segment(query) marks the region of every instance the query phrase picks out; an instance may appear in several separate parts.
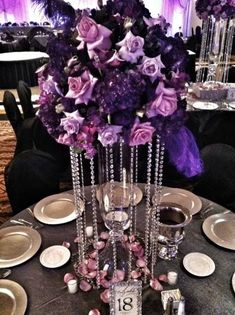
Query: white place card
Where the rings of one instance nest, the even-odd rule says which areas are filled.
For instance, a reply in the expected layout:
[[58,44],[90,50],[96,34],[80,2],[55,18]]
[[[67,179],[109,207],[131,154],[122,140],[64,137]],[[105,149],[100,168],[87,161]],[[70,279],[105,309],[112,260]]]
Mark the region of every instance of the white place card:
[[142,282],[137,280],[129,280],[131,281],[117,283],[112,285],[111,289],[110,308],[110,315],[141,315],[142,313]]

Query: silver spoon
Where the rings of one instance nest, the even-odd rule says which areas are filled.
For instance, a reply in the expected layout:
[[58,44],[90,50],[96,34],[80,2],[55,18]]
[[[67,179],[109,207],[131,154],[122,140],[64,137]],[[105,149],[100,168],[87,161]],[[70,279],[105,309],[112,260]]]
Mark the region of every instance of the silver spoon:
[[0,279],[2,279],[8,277],[11,273],[11,269],[3,269],[1,270],[0,271]]
[[26,224],[17,220],[11,219],[10,222],[11,223],[25,226]]

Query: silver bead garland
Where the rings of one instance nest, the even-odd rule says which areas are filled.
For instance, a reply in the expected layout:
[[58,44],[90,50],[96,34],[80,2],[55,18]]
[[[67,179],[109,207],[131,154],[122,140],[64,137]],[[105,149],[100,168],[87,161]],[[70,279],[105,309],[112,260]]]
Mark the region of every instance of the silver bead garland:
[[[130,157],[130,196],[130,200],[129,219],[130,223],[129,232],[130,236],[132,236],[133,232],[133,213],[134,195],[134,173],[133,175],[134,168],[134,148],[135,147],[131,146],[130,151],[131,156]],[[132,263],[132,253],[131,246],[129,246],[129,253],[128,272],[128,276],[129,280],[131,279]],[[131,242],[131,238],[130,239],[130,244]]]
[[114,171],[113,154],[113,150],[112,146],[109,146],[109,155],[110,161],[109,165],[110,171],[110,203],[112,214],[112,222],[113,230],[111,234],[111,240],[113,248],[113,254],[114,268],[114,272],[116,272],[117,268],[117,250],[116,246],[115,227],[115,215],[114,198],[114,194],[113,196],[114,190]]
[[151,264],[151,274],[153,278],[154,276],[154,268],[156,264],[157,254],[157,247],[159,234],[160,212],[160,206],[162,195],[163,171],[165,146],[163,142],[161,142],[161,138],[158,134],[156,138],[155,167],[154,190],[154,203],[152,212],[152,216],[153,228],[151,240],[151,251],[152,255]]
[[82,200],[81,195],[80,179],[79,166],[78,155],[75,149],[76,148],[70,147],[70,155],[71,163],[72,177],[73,187],[74,197],[76,216],[76,229],[78,241],[78,262],[81,262],[84,258],[85,254],[84,241],[84,230],[82,214],[81,208],[85,206]]
[[[92,209],[93,225],[94,237],[94,241],[96,245],[97,245],[99,237],[98,234],[97,214],[96,199],[96,192],[95,179],[95,175],[94,160],[95,159],[91,158],[90,163],[91,182],[91,193]],[[99,255],[97,246],[95,246],[96,256],[97,273],[96,278],[97,286],[99,289],[100,285],[100,281],[99,264]]]
[[[151,188],[151,177],[152,157],[152,142],[149,142],[148,145],[147,167],[147,181],[145,190],[146,192],[146,206],[145,225],[145,259],[146,267],[148,264],[149,248],[150,228],[150,208]],[[144,283],[148,282],[147,281],[147,274],[145,273],[144,279]]]

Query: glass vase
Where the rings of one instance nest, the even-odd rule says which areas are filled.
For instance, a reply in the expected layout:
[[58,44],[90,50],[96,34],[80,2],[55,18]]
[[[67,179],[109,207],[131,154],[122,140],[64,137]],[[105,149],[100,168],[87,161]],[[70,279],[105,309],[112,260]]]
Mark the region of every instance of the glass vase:
[[208,37],[209,42],[208,61],[208,72],[206,81],[210,84],[212,84],[217,81],[222,81],[220,80],[219,79],[220,75],[219,70],[219,64],[221,63],[224,52],[226,29],[227,21],[222,19],[218,20],[217,20],[213,17],[211,17],[210,26]]
[[129,253],[124,238],[124,230],[128,229],[132,223],[131,214],[133,206],[134,195],[133,190],[133,162],[133,157],[131,157],[131,148],[121,139],[120,141],[112,145],[105,146],[99,145],[98,152],[99,180],[98,195],[99,207],[105,226],[108,228],[110,236],[105,248],[100,255],[100,263],[111,276],[115,270],[123,270],[127,276],[128,268],[128,257]]

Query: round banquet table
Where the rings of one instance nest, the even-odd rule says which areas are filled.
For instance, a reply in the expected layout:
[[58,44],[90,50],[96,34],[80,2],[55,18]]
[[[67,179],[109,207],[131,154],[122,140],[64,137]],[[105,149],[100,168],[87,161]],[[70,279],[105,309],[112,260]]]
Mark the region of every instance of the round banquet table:
[[3,89],[16,88],[19,80],[23,80],[30,86],[38,86],[37,80],[37,76],[34,72],[47,61],[49,57],[46,53],[34,51],[22,51],[20,52],[12,52],[4,53],[0,54],[0,74],[1,72],[0,81],[0,88]]
[[[45,225],[37,231],[41,234],[42,240],[41,248],[31,259],[20,265],[12,267],[12,272],[8,279],[15,281],[21,285],[26,291],[28,298],[28,303],[26,314],[33,315],[40,315],[44,314],[53,315],[87,315],[89,311],[94,308],[98,308],[102,315],[110,314],[108,306],[101,302],[99,298],[99,294],[96,290],[86,293],[79,291],[74,294],[69,294],[63,280],[64,274],[68,272],[73,272],[73,256],[76,252],[76,247],[73,241],[75,237],[75,222],[73,221],[68,223],[59,225]],[[231,281],[232,274],[235,272],[235,258],[234,251],[227,250],[214,244],[203,235],[202,228],[202,220],[200,214],[198,213],[193,216],[192,222],[186,227],[186,236],[184,241],[179,247],[179,257],[172,261],[165,261],[158,259],[156,266],[156,274],[159,275],[173,269],[178,272],[178,282],[176,286],[163,285],[165,290],[170,289],[179,288],[186,301],[186,314],[195,315],[235,315],[235,296],[232,290]],[[208,255],[215,261],[215,270],[213,274],[207,277],[202,278],[196,277],[188,273],[182,265],[183,256],[191,252],[200,252]],[[70,261],[62,267],[55,269],[49,269],[42,266],[39,261],[39,257],[42,251],[46,248],[53,245],[61,245],[63,241],[67,241],[71,243],[71,248],[72,257]],[[151,315],[164,314],[160,300],[160,292],[155,291],[148,287],[143,290],[143,305],[142,314],[147,315]],[[138,230],[143,230],[144,204],[143,200],[138,209]],[[23,218],[27,220],[33,220],[25,209],[13,218]],[[209,215],[226,211],[227,209],[213,203],[214,209]],[[209,201],[202,198],[202,209],[208,206]],[[90,199],[90,189],[86,187],[86,197]],[[87,208],[87,214],[91,213],[91,207],[88,203]],[[2,227],[11,226],[10,222],[6,222]],[[100,223],[99,230],[101,231],[104,227]]]

